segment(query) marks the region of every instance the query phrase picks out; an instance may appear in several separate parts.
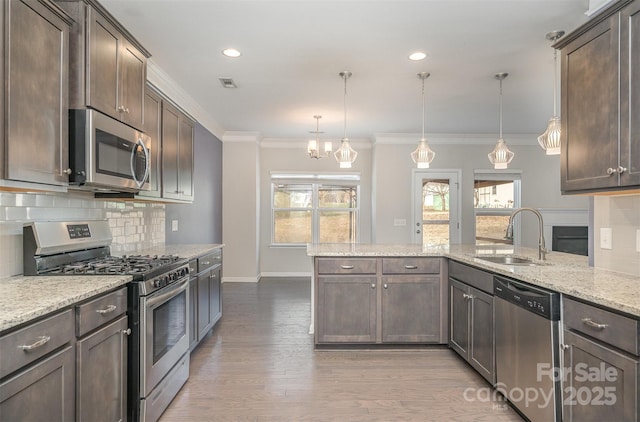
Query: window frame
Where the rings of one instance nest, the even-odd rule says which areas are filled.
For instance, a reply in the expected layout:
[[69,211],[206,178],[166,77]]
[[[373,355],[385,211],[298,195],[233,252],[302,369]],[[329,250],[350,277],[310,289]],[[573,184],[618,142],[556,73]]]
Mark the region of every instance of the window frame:
[[[473,189],[475,194],[475,180],[508,181],[513,182],[514,195],[513,206],[509,208],[479,208],[474,206],[474,238],[476,246],[484,246],[486,244],[478,245],[477,240],[477,216],[510,216],[516,209],[521,207],[522,179],[522,170],[474,170]],[[521,228],[519,219],[514,220],[514,238],[512,243],[505,243],[505,245],[519,246],[521,242]],[[501,244],[496,242],[495,244]]]
[[[350,212],[355,212],[355,238],[348,243],[357,243],[360,235],[360,203],[361,196],[360,173],[308,173],[286,172],[271,172],[270,177],[271,238],[270,239],[270,247],[305,247],[310,243],[319,243],[320,229],[320,214],[327,211]],[[275,242],[275,215],[277,211],[311,211],[311,242]],[[311,207],[303,208],[276,208],[274,202],[275,189],[277,185],[310,185],[312,197]],[[322,186],[344,186],[356,188],[356,207],[343,208],[327,207],[320,207],[319,200],[319,193]]]

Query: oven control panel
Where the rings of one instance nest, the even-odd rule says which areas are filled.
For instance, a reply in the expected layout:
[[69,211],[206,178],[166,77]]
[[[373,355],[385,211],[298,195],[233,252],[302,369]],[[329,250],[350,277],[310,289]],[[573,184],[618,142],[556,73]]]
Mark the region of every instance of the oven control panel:
[[182,279],[189,276],[189,269],[188,262],[180,266],[167,271],[148,280],[144,281],[142,295],[147,295],[155,291],[177,282]]

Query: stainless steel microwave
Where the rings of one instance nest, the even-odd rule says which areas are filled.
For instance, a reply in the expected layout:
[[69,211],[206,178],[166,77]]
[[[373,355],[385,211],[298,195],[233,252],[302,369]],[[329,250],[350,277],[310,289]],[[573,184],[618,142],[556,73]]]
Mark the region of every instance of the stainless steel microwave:
[[125,124],[92,109],[69,110],[69,165],[71,170],[69,176],[69,183],[71,187],[75,186],[85,189],[97,191],[120,192],[129,192],[149,189],[150,155],[149,151],[150,139],[147,135]]

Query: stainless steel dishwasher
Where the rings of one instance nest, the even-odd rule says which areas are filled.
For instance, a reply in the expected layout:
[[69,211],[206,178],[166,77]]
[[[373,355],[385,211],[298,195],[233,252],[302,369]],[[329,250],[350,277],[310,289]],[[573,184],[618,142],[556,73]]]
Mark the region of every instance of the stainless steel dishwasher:
[[561,403],[558,346],[558,324],[560,313],[559,294],[503,277],[494,276],[494,291],[496,362],[497,388],[521,414],[531,421],[561,421]]

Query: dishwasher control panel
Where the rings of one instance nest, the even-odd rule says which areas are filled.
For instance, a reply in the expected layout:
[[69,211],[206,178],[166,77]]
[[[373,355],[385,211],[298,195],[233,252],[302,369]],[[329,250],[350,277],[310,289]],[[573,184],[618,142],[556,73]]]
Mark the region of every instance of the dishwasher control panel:
[[494,276],[494,295],[528,310],[547,319],[555,321],[559,320],[560,314],[559,297],[559,293],[546,290],[517,281],[502,277]]

